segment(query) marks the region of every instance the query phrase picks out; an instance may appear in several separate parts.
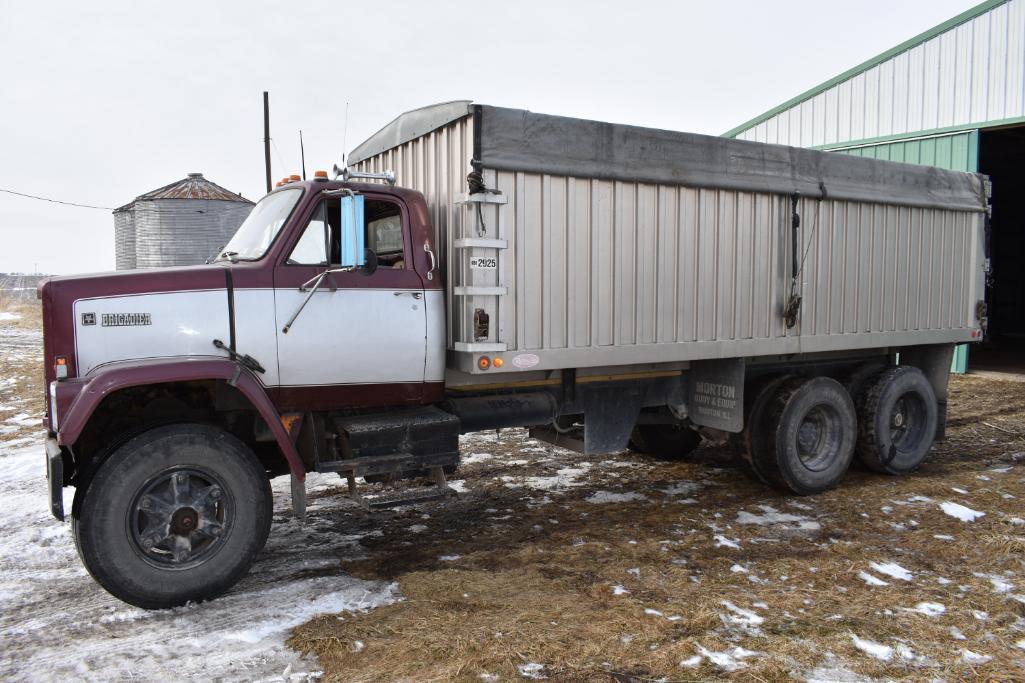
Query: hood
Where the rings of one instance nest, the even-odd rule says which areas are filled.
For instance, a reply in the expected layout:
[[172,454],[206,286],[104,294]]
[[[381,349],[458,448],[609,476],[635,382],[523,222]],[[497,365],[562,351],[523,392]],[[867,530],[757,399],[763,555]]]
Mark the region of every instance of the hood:
[[106,363],[127,359],[206,354],[218,355],[212,344],[212,338],[226,338],[228,334],[228,284],[231,272],[229,263],[51,277],[39,283],[36,296],[42,301],[44,333],[44,362],[47,384],[55,378],[54,365],[58,356],[66,358],[69,378],[79,377]]

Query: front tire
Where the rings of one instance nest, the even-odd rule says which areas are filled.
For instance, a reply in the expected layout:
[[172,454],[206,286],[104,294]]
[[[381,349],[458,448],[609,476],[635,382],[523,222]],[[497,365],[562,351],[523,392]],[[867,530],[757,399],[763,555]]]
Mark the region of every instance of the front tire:
[[150,610],[210,599],[224,593],[245,574],[268,537],[272,514],[272,496],[266,472],[250,449],[233,436],[215,427],[195,424],[177,424],[149,430],[123,444],[100,466],[86,489],[80,510],[72,524],[79,555],[91,575],[108,592],[127,603]]

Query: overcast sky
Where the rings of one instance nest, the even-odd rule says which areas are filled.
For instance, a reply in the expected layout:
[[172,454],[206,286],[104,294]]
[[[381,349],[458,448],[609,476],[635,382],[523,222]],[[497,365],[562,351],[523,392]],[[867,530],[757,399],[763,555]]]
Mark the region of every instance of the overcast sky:
[[[967,0],[892,1],[767,0],[628,2],[439,2],[392,0],[381,2],[43,2],[0,0],[0,189],[113,208],[195,171],[256,201],[264,192],[261,91],[270,91],[273,177],[299,171],[298,129],[303,129],[308,169],[327,168],[400,112],[435,102],[463,99],[542,112],[716,135],[976,4]],[[110,211],[62,206],[0,193],[0,271],[68,273],[114,268],[113,221]]]

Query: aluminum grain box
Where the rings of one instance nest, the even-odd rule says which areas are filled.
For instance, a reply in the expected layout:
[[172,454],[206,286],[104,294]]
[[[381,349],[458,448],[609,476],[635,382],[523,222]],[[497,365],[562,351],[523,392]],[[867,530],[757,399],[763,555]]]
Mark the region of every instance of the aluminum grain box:
[[[455,372],[477,373],[480,354],[504,358],[503,372],[679,363],[699,359],[749,357],[971,341],[979,335],[978,303],[984,298],[984,230],[988,187],[984,176],[782,146],[545,115],[460,101],[404,113],[354,150],[348,160],[353,171],[395,171],[399,185],[418,189],[427,198],[447,286],[449,367]],[[803,298],[793,328],[784,323],[784,309],[793,294]],[[487,191],[468,194],[467,174],[480,171]],[[801,228],[791,229],[794,192]],[[799,276],[792,287],[795,260]]]

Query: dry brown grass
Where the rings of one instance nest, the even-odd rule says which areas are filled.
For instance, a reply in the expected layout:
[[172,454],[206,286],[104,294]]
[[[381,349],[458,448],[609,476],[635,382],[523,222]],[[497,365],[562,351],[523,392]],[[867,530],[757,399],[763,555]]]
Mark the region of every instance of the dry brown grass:
[[[366,613],[322,616],[296,629],[289,643],[298,650],[318,655],[329,681],[478,680],[483,672],[521,680],[517,666],[536,661],[551,680],[584,681],[729,678],[774,681],[807,675],[818,666],[839,667],[861,675],[909,680],[1025,680],[1025,652],[1013,645],[1025,636],[1025,529],[1016,518],[1025,516],[1025,453],[1025,388],[1025,384],[961,376],[953,381],[951,432],[919,473],[903,478],[880,477],[855,468],[839,489],[802,500],[765,489],[738,471],[723,450],[701,449],[695,461],[660,465],[631,453],[614,459],[634,466],[594,466],[582,487],[555,493],[507,487],[501,476],[547,473],[585,458],[520,440],[472,444],[497,456],[463,471],[470,493],[455,501],[359,521],[379,525],[386,534],[366,540],[367,558],[346,564],[349,572],[364,578],[398,579],[404,601]],[[679,666],[702,648],[718,653],[739,646],[761,654],[744,659],[746,666],[730,673],[705,659],[697,669]],[[738,523],[738,512],[764,513],[759,505],[820,522],[821,529],[793,530],[794,524],[755,525]],[[854,646],[852,635],[915,653],[883,662],[869,657]],[[585,499],[597,489],[644,492],[649,501],[595,505]],[[950,500],[987,513],[978,522],[966,523],[940,513],[939,503]],[[662,490],[681,480],[701,484],[693,504],[682,504]],[[730,623],[726,600],[765,619],[754,628]],[[870,562],[896,562],[914,575],[903,582],[872,570]],[[541,462],[523,467],[502,463],[542,449]],[[942,603],[947,611],[935,617],[912,611],[922,602]],[[429,533],[412,534],[406,529],[427,510]],[[962,647],[993,658],[980,664],[964,661]],[[857,575],[868,571],[891,585],[872,588]],[[1015,588],[999,594],[988,576],[1005,577]],[[717,547],[717,533],[737,542],[741,548]],[[959,628],[966,640],[954,640],[950,627]],[[615,585],[625,586],[629,594],[613,595]],[[456,561],[441,561],[441,555],[460,555]]]
[[4,321],[0,324],[8,325],[22,329],[41,330],[42,326],[42,310],[40,302],[34,299],[27,299],[23,297],[14,297],[0,290],[0,312],[7,312],[19,316],[16,320]]
[[[0,442],[23,442],[31,436],[40,432],[44,409],[44,398],[41,341],[42,316],[41,307],[37,301],[12,297],[0,290],[0,311],[15,314],[17,318],[10,320],[0,320]],[[24,415],[28,417],[21,420],[24,424],[16,424],[9,421]]]

